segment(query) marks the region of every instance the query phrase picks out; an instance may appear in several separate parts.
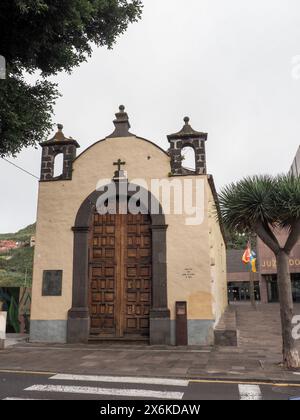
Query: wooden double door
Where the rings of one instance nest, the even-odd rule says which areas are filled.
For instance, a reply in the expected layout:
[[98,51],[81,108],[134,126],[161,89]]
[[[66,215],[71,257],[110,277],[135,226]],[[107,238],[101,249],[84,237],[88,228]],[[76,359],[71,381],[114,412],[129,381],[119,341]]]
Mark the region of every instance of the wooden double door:
[[89,282],[90,286],[89,297],[91,323],[90,330],[90,338],[102,338],[139,339],[149,337],[149,319],[151,304],[152,276],[152,244],[151,221],[150,216],[141,214],[134,215],[130,214],[110,214],[102,215],[94,213],[89,258]]

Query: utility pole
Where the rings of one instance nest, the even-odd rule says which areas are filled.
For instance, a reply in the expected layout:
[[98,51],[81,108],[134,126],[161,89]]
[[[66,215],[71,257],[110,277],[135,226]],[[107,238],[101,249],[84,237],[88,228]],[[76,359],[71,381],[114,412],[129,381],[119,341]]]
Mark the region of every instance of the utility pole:
[[[253,267],[251,260],[252,261],[250,258],[250,270],[249,274],[250,286],[249,291],[250,289],[250,299],[252,307],[256,310],[257,308],[256,309],[255,291],[255,282],[254,284],[255,278],[255,274],[253,271]],[[252,251],[251,237],[249,237],[249,242],[251,253],[252,257],[253,256]]]
[[249,273],[250,281],[250,296],[251,304],[254,309],[257,309],[256,305],[255,294],[255,281],[254,277],[255,273],[252,270],[252,266],[251,269]]

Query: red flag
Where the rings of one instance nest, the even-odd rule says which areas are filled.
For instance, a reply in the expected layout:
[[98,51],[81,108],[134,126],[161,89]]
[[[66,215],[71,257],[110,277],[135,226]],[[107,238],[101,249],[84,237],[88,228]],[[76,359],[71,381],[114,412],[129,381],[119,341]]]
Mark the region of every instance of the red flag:
[[248,242],[247,245],[247,247],[242,257],[242,260],[244,264],[249,264],[251,259],[251,251],[250,242]]

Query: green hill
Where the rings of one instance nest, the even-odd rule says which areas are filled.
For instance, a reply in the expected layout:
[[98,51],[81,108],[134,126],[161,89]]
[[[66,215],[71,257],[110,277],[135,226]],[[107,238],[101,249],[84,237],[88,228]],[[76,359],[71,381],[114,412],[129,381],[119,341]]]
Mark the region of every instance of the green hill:
[[0,240],[11,240],[23,242],[29,241],[32,235],[34,235],[36,230],[36,223],[29,225],[15,233],[10,233],[0,234]]
[[[19,287],[23,286],[30,287],[32,282],[33,262],[34,249],[28,245],[11,251],[7,254],[0,256],[0,287]],[[36,224],[32,224],[23,229],[22,229],[15,233],[0,234],[0,240],[10,240],[22,242],[29,244],[31,236],[35,234]]]
[[0,287],[16,287],[25,286],[30,287],[32,280],[33,262],[34,248],[28,246],[26,247],[17,249],[11,251],[9,260],[2,258],[0,260]]

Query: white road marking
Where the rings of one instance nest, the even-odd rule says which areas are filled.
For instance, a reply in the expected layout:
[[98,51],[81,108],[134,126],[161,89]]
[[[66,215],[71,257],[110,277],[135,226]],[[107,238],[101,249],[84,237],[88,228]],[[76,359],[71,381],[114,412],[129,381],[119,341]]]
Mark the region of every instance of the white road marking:
[[300,372],[293,372],[294,375],[300,375]]
[[7,400],[8,401],[16,401],[14,400],[19,401],[20,399],[20,401],[24,400],[33,401],[40,401],[37,399],[26,398],[16,397],[6,397],[8,398],[4,398],[3,401]]
[[135,377],[126,377],[104,376],[82,375],[58,374],[50,378],[52,380],[57,380],[80,381],[94,382],[117,383],[144,384],[154,385],[177,386],[182,387],[186,387],[189,385],[189,381],[187,380],[157,378]]
[[253,385],[239,384],[238,386],[241,400],[262,400],[262,396],[260,387],[257,385]]
[[51,392],[54,393],[66,393],[98,395],[116,396],[135,397],[153,398],[162,399],[167,399],[182,400],[184,393],[178,392],[164,392],[148,390],[138,389],[112,389],[108,388],[88,387],[73,386],[53,385],[33,385],[33,386],[26,388],[25,391]]

